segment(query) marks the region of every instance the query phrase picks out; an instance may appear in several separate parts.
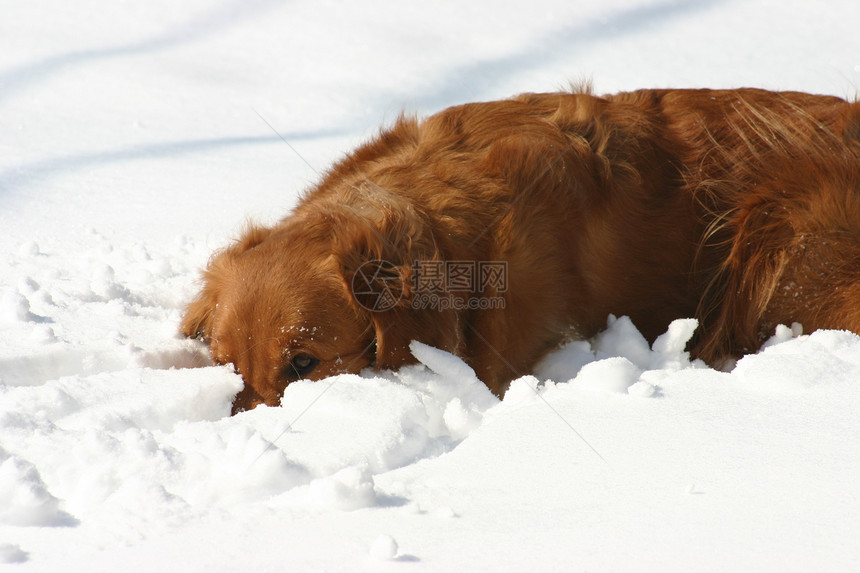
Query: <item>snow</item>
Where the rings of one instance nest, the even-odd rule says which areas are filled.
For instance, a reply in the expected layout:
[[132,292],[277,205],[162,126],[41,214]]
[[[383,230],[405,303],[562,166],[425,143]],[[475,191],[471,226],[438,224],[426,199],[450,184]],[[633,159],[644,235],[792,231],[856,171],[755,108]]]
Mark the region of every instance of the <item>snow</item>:
[[382,534],[373,543],[370,550],[370,554],[375,558],[381,560],[391,560],[395,558],[397,554],[398,548],[396,541],[390,536]]
[[426,114],[453,104],[555,89],[590,78],[599,92],[645,87],[754,86],[854,96],[860,81],[860,4],[846,0],[825,3],[650,0],[410,3],[370,0],[361,3],[192,0],[178,3],[44,0],[9,4],[0,20],[0,412],[0,562],[20,571],[166,570],[425,571],[843,571],[860,569],[860,494],[860,337],[843,331],[803,334],[801,325],[782,326],[764,350],[717,371],[689,358],[683,347],[696,327],[694,319],[677,321],[650,347],[627,317],[609,317],[606,331],[592,341],[571,342],[515,383],[502,402],[491,395],[462,360],[416,342],[410,348],[422,364],[396,372],[370,372],[290,385],[279,408],[262,407],[229,418],[230,404],[242,382],[229,368],[212,366],[202,346],[176,336],[177,324],[207,258],[251,218],[266,223],[282,217],[331,162],[404,110]]

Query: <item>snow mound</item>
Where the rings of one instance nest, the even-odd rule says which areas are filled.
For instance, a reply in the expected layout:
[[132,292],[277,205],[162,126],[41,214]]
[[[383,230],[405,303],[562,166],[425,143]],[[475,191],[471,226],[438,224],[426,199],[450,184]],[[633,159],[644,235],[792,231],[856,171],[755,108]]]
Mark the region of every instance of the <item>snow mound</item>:
[[394,538],[388,535],[383,534],[376,538],[370,548],[370,555],[375,559],[382,561],[394,560],[398,552],[398,545]]
[[[659,395],[659,381],[672,372],[692,367],[701,368],[706,366],[699,361],[692,362],[685,347],[697,328],[697,321],[693,319],[681,319],[673,321],[666,332],[657,338],[651,347],[629,318],[625,316],[617,318],[611,314],[607,322],[607,328],[592,341],[572,341],[550,354],[535,368],[537,379],[547,382],[570,381],[572,386],[591,391],[607,393],[627,393],[639,397],[651,397]],[[518,401],[521,390],[521,384],[515,382],[507,398]]]
[[0,543],[0,563],[12,564],[17,563],[25,563],[28,559],[28,554],[21,549],[19,545],[4,543]]
[[0,523],[18,526],[61,526],[70,524],[70,517],[59,509],[59,500],[50,493],[34,465],[27,461],[0,449]]
[[350,511],[362,508],[374,507],[377,503],[377,499],[372,475],[367,468],[349,467],[329,476],[315,480],[308,485],[308,498],[311,503],[322,508],[331,508],[344,511]]
[[791,331],[783,327],[759,354],[742,357],[737,363],[732,373],[749,388],[764,392],[795,393],[808,391],[845,379],[860,380],[860,359],[855,352],[860,339],[856,334],[845,331],[817,331],[805,336],[790,337]]
[[0,324],[12,324],[20,322],[34,322],[37,318],[31,311],[30,302],[22,295],[12,291],[6,291],[0,298]]
[[627,358],[622,356],[605,358],[585,365],[571,382],[574,385],[591,390],[612,393],[626,393],[628,389],[636,383],[643,371]]

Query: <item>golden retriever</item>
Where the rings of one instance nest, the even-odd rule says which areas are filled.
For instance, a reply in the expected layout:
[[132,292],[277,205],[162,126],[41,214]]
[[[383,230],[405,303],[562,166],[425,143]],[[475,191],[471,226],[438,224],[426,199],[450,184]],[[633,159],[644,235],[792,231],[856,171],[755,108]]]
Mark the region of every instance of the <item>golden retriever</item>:
[[495,395],[502,396],[511,380],[528,372],[541,357],[567,339],[592,337],[605,326],[608,314],[627,315],[651,341],[675,318],[694,316],[701,323],[690,350],[711,364],[757,349],[779,323],[801,322],[805,329],[831,328],[860,330],[860,104],[828,96],[740,88],[736,90],[646,90],[601,97],[586,93],[527,94],[509,100],[452,107],[422,120],[406,116],[335,165],[286,218],[273,227],[251,226],[237,242],[213,256],[205,272],[202,290],[186,311],[180,330],[209,344],[214,362],[232,363],[246,384],[234,401],[234,413],[262,404],[277,405],[286,386],[297,379],[315,379],[365,368],[394,369],[415,361],[407,345],[414,339],[461,356]]

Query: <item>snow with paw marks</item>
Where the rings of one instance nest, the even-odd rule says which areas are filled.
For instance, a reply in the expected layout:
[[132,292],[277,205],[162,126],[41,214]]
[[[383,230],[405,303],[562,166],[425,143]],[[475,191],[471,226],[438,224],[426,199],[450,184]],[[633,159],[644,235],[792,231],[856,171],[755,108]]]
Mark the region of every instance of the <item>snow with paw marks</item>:
[[599,92],[651,87],[761,87],[854,95],[860,82],[860,8],[853,3],[685,2],[658,0],[511,3],[443,2],[426,6],[371,0],[355,6],[304,2],[191,0],[180,5],[49,1],[11,6],[0,20],[0,319],[0,564],[19,571],[322,571],[846,571],[860,569],[860,496],[860,337],[840,330],[804,334],[800,324],[780,327],[762,351],[718,371],[690,358],[684,347],[697,328],[695,319],[677,320],[650,346],[627,317],[609,317],[606,330],[592,340],[570,342],[513,383],[504,400],[495,398],[460,359],[415,341],[410,348],[420,364],[392,372],[364,372],[289,385],[279,408],[260,407],[230,418],[230,403],[243,384],[230,368],[212,365],[202,344],[177,336],[177,324],[211,252],[229,242],[248,217],[267,223],[281,218],[330,163],[404,109],[424,114],[461,102],[502,98],[523,91],[548,91],[591,76]]

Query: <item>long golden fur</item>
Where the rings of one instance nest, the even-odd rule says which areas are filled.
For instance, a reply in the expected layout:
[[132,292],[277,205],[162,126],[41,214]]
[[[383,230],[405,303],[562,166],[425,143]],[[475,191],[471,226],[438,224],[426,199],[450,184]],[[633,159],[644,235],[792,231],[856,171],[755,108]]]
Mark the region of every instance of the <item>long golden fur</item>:
[[[208,341],[214,361],[233,364],[246,383],[234,404],[234,413],[261,403],[276,406],[286,385],[299,378],[315,379],[368,366],[392,370],[414,361],[407,345],[413,338],[462,356],[492,391],[501,397],[512,379],[530,371],[535,362],[566,339],[591,337],[606,325],[607,314],[628,315],[647,338],[654,339],[675,318],[697,316],[701,325],[691,351],[711,364],[757,349],[779,323],[801,322],[805,329],[840,328],[860,331],[860,105],[829,96],[743,89],[739,90],[649,90],[599,97],[586,93],[526,94],[510,100],[453,107],[421,121],[407,116],[335,165],[287,217],[272,228],[252,227],[237,242],[214,256],[205,273],[203,290],[187,309],[181,332]],[[462,304],[419,305],[421,263],[450,263],[504,263],[505,281],[441,293]],[[466,304],[468,298],[493,299],[497,305]]]

